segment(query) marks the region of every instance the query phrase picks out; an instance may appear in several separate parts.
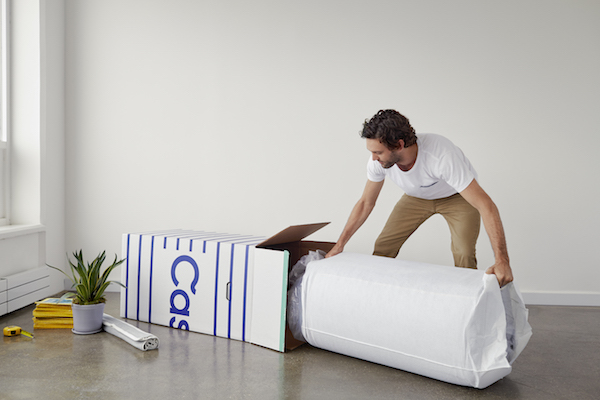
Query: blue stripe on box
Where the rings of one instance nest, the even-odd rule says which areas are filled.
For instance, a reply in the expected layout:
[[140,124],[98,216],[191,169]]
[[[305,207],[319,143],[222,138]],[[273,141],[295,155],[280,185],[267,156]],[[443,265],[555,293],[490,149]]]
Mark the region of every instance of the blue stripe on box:
[[127,257],[126,264],[126,268],[125,287],[126,285],[125,292],[125,318],[129,317],[128,316],[128,309],[129,279],[129,265],[130,243],[130,234],[128,234],[127,237],[127,248],[126,253]]
[[218,291],[218,287],[219,265],[220,242],[217,242],[216,260],[216,264],[215,287],[215,292],[214,313],[214,334],[216,337],[217,331],[217,311]]
[[149,289],[149,295],[148,304],[149,302],[148,311],[148,322],[151,323],[152,321],[152,293],[153,271],[153,264],[154,248],[154,244],[155,236],[152,236],[151,242],[150,267]]
[[235,244],[232,244],[231,251],[230,269],[229,284],[229,291],[228,320],[228,337],[230,340],[231,336],[231,319],[232,299],[232,295],[233,277],[234,255]]
[[246,307],[247,287],[248,267],[249,249],[249,245],[246,245],[245,258],[244,282],[244,289],[243,310],[242,333],[242,341],[246,341],[245,337],[246,329]]
[[136,315],[136,320],[139,320],[140,302],[140,290],[141,280],[140,275],[141,277],[141,268],[142,246],[142,240],[143,236],[141,233],[139,236],[138,257],[138,265],[137,286],[137,294]]

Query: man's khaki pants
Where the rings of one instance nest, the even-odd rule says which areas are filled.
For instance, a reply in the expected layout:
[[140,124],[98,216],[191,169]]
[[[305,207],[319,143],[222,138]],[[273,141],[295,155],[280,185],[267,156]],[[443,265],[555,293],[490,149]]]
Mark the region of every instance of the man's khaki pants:
[[451,234],[451,249],[453,254],[455,266],[471,268],[477,268],[476,252],[476,243],[480,228],[480,213],[459,194],[445,198],[433,200],[427,200],[409,196],[405,194],[396,205],[391,213],[385,226],[375,244],[374,255],[396,257],[401,247],[411,234],[425,221],[434,214],[441,214],[446,220],[449,226]]

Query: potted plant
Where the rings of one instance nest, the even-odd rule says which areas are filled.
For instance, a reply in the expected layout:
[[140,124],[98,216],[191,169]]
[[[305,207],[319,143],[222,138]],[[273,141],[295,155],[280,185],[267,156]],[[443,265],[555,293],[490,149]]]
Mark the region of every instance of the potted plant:
[[48,265],[50,267],[60,271],[68,277],[72,282],[76,292],[73,298],[72,308],[73,314],[73,332],[79,334],[90,334],[102,331],[102,323],[105,301],[104,293],[109,284],[113,282],[125,287],[121,282],[108,281],[109,274],[118,266],[126,260],[124,259],[117,261],[116,255],[113,263],[101,273],[101,267],[105,260],[105,250],[100,254],[91,262],[85,263],[82,250],[73,253],[76,263],[73,263],[69,257],[67,257],[71,268],[71,276],[58,268]]

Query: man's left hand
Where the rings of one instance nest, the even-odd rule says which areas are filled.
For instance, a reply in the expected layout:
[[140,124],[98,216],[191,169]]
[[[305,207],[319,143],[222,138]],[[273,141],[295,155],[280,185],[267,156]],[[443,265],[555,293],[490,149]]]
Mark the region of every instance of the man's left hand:
[[513,276],[511,268],[507,262],[497,262],[486,270],[486,274],[495,274],[501,288],[502,287],[509,283],[513,281]]

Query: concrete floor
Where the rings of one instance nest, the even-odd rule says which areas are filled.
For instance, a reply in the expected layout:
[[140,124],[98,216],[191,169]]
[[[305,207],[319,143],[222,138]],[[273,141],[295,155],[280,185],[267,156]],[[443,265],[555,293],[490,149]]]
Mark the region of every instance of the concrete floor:
[[[457,386],[314,348],[308,345],[284,354],[245,343],[133,321],[129,322],[158,336],[161,342],[159,350],[144,352],[105,332],[86,336],[76,335],[67,330],[36,330],[34,340],[24,337],[4,338],[0,348],[0,399],[148,399],[352,399],[572,399],[583,400],[600,398],[600,307],[586,307],[530,306],[530,321],[534,334],[527,347],[513,365],[513,372],[502,380],[483,390]],[[0,326],[17,325],[33,333],[32,315],[33,305],[0,318]],[[119,293],[109,293],[106,313],[119,317]]]

